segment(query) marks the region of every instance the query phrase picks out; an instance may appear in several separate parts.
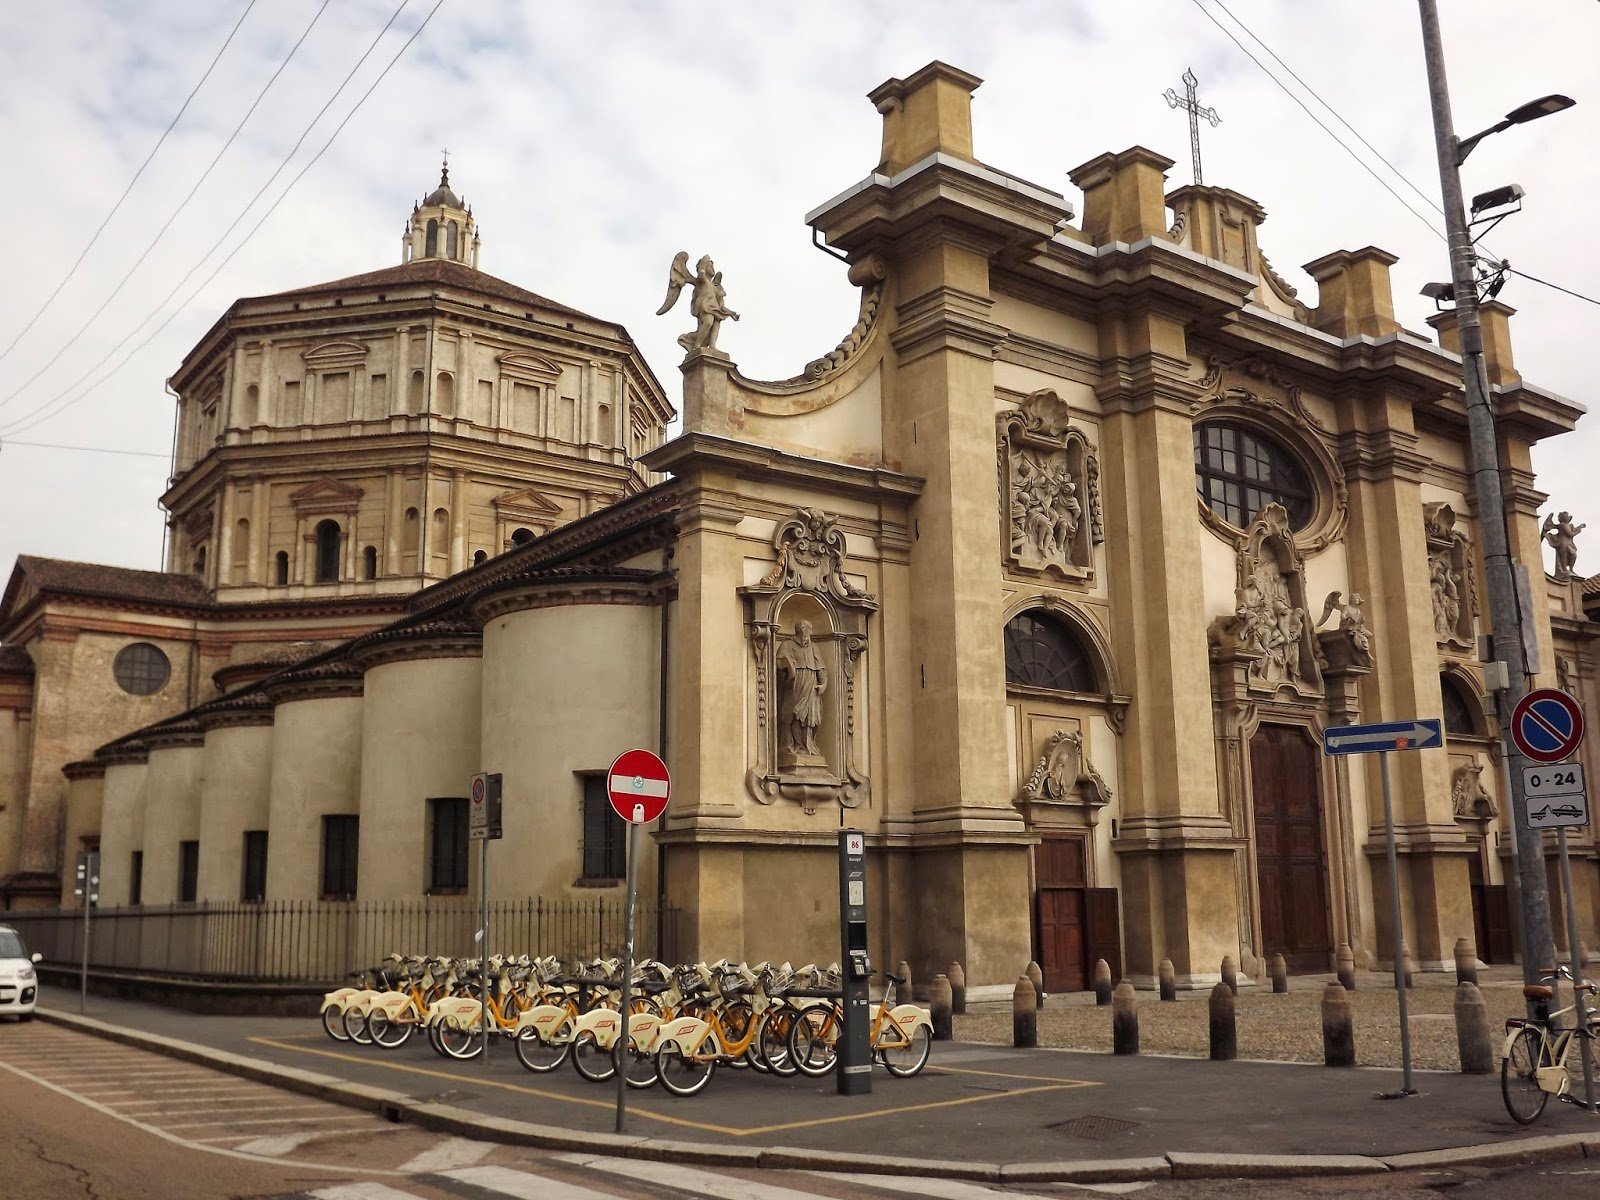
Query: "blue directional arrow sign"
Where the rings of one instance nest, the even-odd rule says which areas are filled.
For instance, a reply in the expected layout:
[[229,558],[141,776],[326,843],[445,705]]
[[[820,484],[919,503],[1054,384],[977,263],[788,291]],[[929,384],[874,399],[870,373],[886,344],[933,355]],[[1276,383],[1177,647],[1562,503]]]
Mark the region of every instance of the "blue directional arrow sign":
[[1324,731],[1324,749],[1327,756],[1415,750],[1440,747],[1444,742],[1441,720],[1434,718],[1416,718],[1402,721],[1334,727]]

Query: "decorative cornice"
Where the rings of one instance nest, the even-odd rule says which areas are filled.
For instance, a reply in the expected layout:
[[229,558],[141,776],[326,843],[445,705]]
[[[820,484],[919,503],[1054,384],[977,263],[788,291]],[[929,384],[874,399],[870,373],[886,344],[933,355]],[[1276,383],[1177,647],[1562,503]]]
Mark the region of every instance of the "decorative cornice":
[[94,755],[94,759],[106,765],[143,764],[148,760],[149,748],[144,741],[136,738],[125,738],[100,748]]
[[362,671],[350,658],[338,658],[314,663],[308,666],[287,671],[262,682],[261,687],[274,705],[302,700],[357,697],[363,693]]
[[89,759],[66,763],[61,769],[66,778],[73,781],[92,778],[103,778],[107,764],[105,759]]
[[207,733],[215,729],[254,726],[270,726],[274,719],[274,708],[271,700],[264,691],[253,690],[217,699],[194,710],[194,718]]
[[150,750],[173,748],[200,747],[203,743],[204,732],[199,722],[190,717],[183,717],[141,730],[139,737]]
[[364,636],[351,644],[349,654],[364,672],[389,663],[452,658],[476,658],[482,656],[482,631],[476,623],[462,619],[440,618],[408,625],[385,628]]
[[468,606],[474,620],[486,625],[495,618],[519,612],[556,607],[617,605],[654,606],[670,598],[673,589],[672,576],[666,573],[622,568],[585,569],[571,568],[542,571],[508,581],[474,598]]

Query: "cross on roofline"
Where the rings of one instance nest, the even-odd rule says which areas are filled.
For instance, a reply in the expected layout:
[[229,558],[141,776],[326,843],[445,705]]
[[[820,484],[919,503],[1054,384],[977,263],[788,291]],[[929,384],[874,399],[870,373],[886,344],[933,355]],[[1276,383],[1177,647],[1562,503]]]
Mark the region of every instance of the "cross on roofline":
[[1174,89],[1168,88],[1163,95],[1170,107],[1183,109],[1188,112],[1191,138],[1193,184],[1198,185],[1203,184],[1199,134],[1199,122],[1202,118],[1215,128],[1222,119],[1213,107],[1199,105],[1197,95],[1198,80],[1191,68],[1187,68],[1181,80],[1186,84],[1186,94],[1180,97]]

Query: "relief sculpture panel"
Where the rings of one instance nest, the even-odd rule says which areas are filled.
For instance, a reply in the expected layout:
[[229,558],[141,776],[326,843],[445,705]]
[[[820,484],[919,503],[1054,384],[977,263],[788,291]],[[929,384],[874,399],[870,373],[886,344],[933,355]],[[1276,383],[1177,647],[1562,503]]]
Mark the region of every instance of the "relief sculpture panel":
[[[1323,687],[1318,650],[1306,602],[1304,568],[1285,509],[1276,503],[1267,505],[1246,530],[1238,554],[1238,580],[1235,612],[1215,619],[1208,631],[1213,657],[1241,660],[1248,690],[1271,696],[1284,689],[1309,697],[1321,695]],[[1332,610],[1326,605],[1323,620]]]
[[1097,452],[1080,430],[1070,426],[1070,408],[1053,391],[1031,392],[1017,408],[1000,416],[998,451],[1004,512],[1006,562],[1013,571],[1086,581],[1093,578],[1093,547],[1104,541]]
[[1424,519],[1428,551],[1430,583],[1435,633],[1439,643],[1460,648],[1470,648],[1473,644],[1473,619],[1476,606],[1475,583],[1471,567],[1470,544],[1466,534],[1456,528],[1458,517],[1451,504],[1441,502],[1424,505]]

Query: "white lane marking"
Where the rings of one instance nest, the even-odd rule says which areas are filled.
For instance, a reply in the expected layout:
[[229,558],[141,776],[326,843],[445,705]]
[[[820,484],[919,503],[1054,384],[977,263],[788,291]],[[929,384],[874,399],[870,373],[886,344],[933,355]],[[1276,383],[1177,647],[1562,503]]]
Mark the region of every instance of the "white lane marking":
[[462,1168],[478,1162],[494,1148],[492,1144],[459,1137],[451,1137],[429,1147],[398,1167],[402,1172],[418,1173],[431,1172],[442,1172],[452,1168]]
[[[147,1123],[12,1065],[0,1060],[0,1068],[58,1094],[72,1099],[101,1114],[139,1129],[172,1144],[223,1156],[257,1162],[268,1162],[304,1168],[304,1163],[244,1153],[231,1148],[203,1145],[170,1133],[165,1129]],[[388,1169],[356,1167],[318,1163],[318,1169],[354,1173],[392,1175],[398,1173]]]
[[[992,1200],[996,1197],[1016,1197],[1016,1192],[958,1180],[812,1171],[811,1175],[822,1179],[841,1181],[883,1190],[905,1192],[932,1200]],[[1051,1185],[1108,1194],[1127,1194],[1149,1187],[1149,1182],[1074,1184],[1067,1183]]]
[[[441,1177],[519,1200],[617,1200],[614,1194],[501,1166],[478,1166],[436,1173]],[[819,1200],[815,1196],[806,1200]]]
[[[289,1124],[313,1120],[319,1123],[326,1123],[332,1121],[369,1121],[373,1119],[366,1114],[319,1116],[304,1116],[269,1119],[247,1119],[233,1118],[217,1121],[170,1123],[163,1126],[166,1130],[227,1126],[241,1126],[267,1124]],[[396,1174],[400,1172],[386,1172]]]
[[250,1153],[272,1156],[283,1155],[321,1136],[321,1131],[312,1130],[292,1134],[263,1137],[252,1135],[234,1135],[228,1139],[203,1139],[208,1141],[215,1140],[231,1140],[235,1138],[246,1139],[237,1149]]
[[676,1187],[694,1196],[715,1198],[719,1200],[819,1200],[814,1193],[804,1193],[780,1186],[709,1174],[702,1168],[691,1168],[662,1163],[644,1163],[582,1155],[557,1155],[559,1161],[644,1182]]
[[401,1191],[373,1181],[334,1186],[308,1193],[318,1200],[417,1200],[414,1193]]

